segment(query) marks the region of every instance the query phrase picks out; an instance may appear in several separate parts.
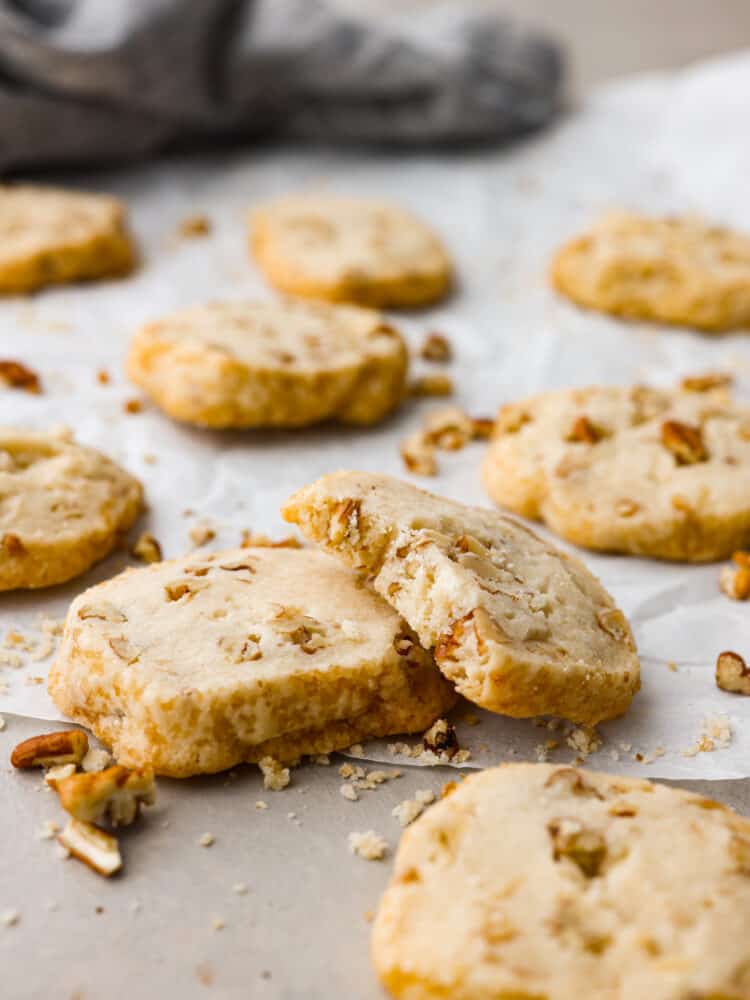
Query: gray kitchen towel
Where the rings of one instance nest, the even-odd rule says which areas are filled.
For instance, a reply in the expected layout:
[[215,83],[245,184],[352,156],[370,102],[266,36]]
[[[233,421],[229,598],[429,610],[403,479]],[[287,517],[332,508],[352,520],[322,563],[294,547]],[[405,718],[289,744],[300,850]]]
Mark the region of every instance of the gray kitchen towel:
[[391,18],[353,17],[320,0],[0,0],[0,171],[53,165],[102,163],[146,156],[163,150],[277,136],[319,141],[409,145],[498,141],[521,134],[548,122],[561,105],[562,57],[557,45],[505,19],[466,4],[431,4]]

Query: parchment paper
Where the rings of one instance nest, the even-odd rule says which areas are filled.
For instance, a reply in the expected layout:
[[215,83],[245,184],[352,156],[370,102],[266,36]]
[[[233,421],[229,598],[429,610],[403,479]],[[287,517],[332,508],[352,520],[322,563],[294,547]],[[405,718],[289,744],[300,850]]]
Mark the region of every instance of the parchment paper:
[[[140,396],[121,371],[129,335],[139,324],[171,309],[209,300],[273,296],[248,258],[244,217],[254,204],[285,191],[315,188],[399,200],[432,222],[454,253],[461,282],[455,297],[436,310],[393,318],[415,346],[428,329],[445,332],[455,347],[456,401],[474,415],[491,415],[500,403],[549,387],[642,381],[669,386],[686,373],[720,369],[735,371],[740,396],[750,400],[750,339],[746,333],[713,338],[685,331],[622,323],[579,311],[550,292],[544,273],[553,248],[605,209],[621,206],[661,213],[697,212],[750,231],[750,132],[750,56],[744,55],[672,76],[654,75],[603,88],[555,131],[506,151],[403,156],[277,149],[161,163],[117,174],[76,177],[73,183],[118,193],[128,200],[144,264],[129,280],[56,291],[0,302],[0,356],[24,361],[41,373],[45,393],[37,398],[15,390],[0,393],[2,423],[40,428],[65,423],[85,442],[101,448],[144,480],[151,512],[136,528],[153,530],[168,558],[190,550],[188,530],[204,519],[218,532],[213,546],[236,545],[244,528],[285,535],[278,508],[291,491],[325,472],[352,466],[403,475],[397,444],[439,401],[409,404],[386,425],[367,431],[328,427],[296,433],[209,433],[175,425],[147,402],[142,413],[125,414],[123,402]],[[664,777],[726,778],[750,775],[750,700],[718,691],[712,676],[717,653],[726,648],[749,654],[749,605],[731,602],[717,590],[719,566],[691,567],[581,553],[631,619],[642,658],[643,687],[626,718],[600,727],[603,748],[587,760],[592,766]],[[549,759],[570,761],[576,754],[561,732],[478,712],[480,725],[459,724],[461,742],[474,751],[470,766],[535,755],[535,748],[550,738],[561,741]],[[61,617],[73,595],[132,561],[121,552],[69,586],[0,597],[0,627],[34,636],[43,616]],[[2,667],[0,710],[50,719],[59,717],[42,684],[49,661],[35,662],[21,652],[27,665]],[[442,456],[440,476],[416,483],[464,501],[485,503],[479,480],[480,445]],[[729,746],[685,757],[700,736],[706,718],[727,720],[733,732]],[[178,223],[197,211],[209,215],[214,231],[205,239],[177,240]],[[394,761],[383,740],[365,749],[370,758]],[[97,370],[109,372],[111,384],[99,384]]]

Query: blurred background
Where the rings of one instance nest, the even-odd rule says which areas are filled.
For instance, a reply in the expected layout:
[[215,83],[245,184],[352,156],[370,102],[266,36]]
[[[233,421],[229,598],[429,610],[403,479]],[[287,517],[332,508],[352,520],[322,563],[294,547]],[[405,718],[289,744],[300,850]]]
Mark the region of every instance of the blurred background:
[[[696,60],[750,46],[750,2],[746,0],[464,0],[464,5],[506,13],[530,25],[544,29],[564,43],[568,53],[570,89],[574,94],[602,80],[641,70],[679,67]],[[335,5],[348,12],[395,13],[431,5],[434,0],[334,0]]]

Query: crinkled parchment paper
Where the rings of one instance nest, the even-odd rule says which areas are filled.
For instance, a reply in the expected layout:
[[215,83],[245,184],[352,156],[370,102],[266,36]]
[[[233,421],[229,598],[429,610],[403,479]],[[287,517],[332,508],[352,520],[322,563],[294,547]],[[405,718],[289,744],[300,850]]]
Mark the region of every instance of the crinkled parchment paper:
[[[254,203],[294,189],[322,189],[398,200],[430,219],[453,251],[461,280],[457,295],[438,310],[396,318],[414,345],[428,329],[444,331],[454,343],[457,402],[474,415],[489,415],[504,401],[556,386],[642,381],[669,386],[686,373],[728,368],[738,376],[740,396],[750,400],[750,334],[709,338],[691,332],[623,323],[579,311],[550,292],[544,273],[553,248],[604,209],[622,206],[656,212],[701,213],[750,231],[750,130],[750,55],[676,74],[633,79],[599,91],[555,130],[508,150],[396,156],[327,151],[263,150],[160,163],[121,173],[74,178],[78,184],[112,191],[127,198],[144,262],[133,279],[0,301],[0,356],[22,360],[41,373],[45,393],[38,397],[12,390],[0,394],[3,424],[43,428],[64,422],[85,442],[100,447],[144,480],[150,511],[136,531],[151,529],[170,558],[190,550],[189,529],[205,519],[218,531],[213,545],[236,545],[244,528],[286,534],[277,509],[298,486],[336,468],[356,467],[403,475],[397,444],[440,400],[409,404],[387,424],[371,431],[331,427],[296,433],[209,433],[175,425],[146,402],[142,413],[125,414],[122,403],[138,396],[121,369],[130,332],[139,324],[173,308],[210,300],[272,295],[248,258],[244,216]],[[607,769],[674,777],[728,778],[750,775],[750,700],[718,691],[712,676],[717,652],[728,648],[750,655],[750,605],[731,602],[717,590],[718,566],[692,567],[582,554],[632,620],[642,658],[643,687],[626,718],[600,727],[603,746],[588,762]],[[458,724],[461,739],[479,765],[531,756],[546,740],[559,740],[549,759],[570,761],[575,755],[562,732],[479,712],[480,725]],[[131,560],[121,552],[72,584],[44,592],[0,595],[0,627],[34,636],[42,617],[60,617],[77,591],[114,573]],[[48,664],[20,654],[25,665],[0,669],[7,691],[0,698],[0,710],[45,718],[58,717],[42,683]],[[480,444],[441,457],[440,475],[419,484],[466,502],[484,503],[479,480]],[[730,746],[685,757],[700,735],[706,717],[718,717],[733,728]],[[206,212],[214,227],[209,238],[187,240],[174,237],[180,221],[194,212]],[[385,740],[366,747],[368,758],[393,760]],[[110,385],[97,382],[98,368],[111,374]]]

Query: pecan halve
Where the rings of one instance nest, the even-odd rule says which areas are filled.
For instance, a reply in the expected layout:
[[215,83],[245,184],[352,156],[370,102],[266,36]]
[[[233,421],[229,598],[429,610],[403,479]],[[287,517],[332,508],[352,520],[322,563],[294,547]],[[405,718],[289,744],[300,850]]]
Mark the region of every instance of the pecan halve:
[[82,861],[99,874],[108,878],[123,866],[117,839],[94,825],[72,818],[57,839],[74,857]]
[[78,730],[65,730],[35,736],[21,742],[13,749],[10,760],[12,765],[17,768],[48,767],[71,763],[78,764],[88,751],[88,738],[85,732]]

